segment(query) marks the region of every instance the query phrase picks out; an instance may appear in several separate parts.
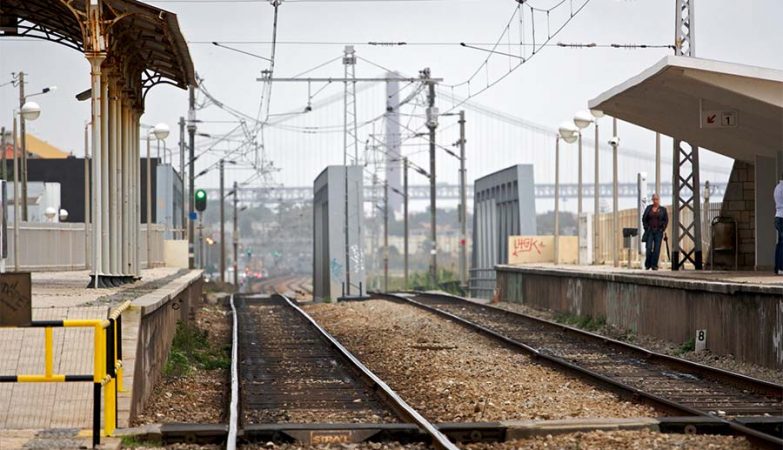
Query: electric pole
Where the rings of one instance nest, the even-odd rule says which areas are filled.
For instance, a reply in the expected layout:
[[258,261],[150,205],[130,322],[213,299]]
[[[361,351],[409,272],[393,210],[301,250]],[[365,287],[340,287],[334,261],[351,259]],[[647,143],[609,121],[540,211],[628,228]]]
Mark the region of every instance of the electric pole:
[[238,245],[239,241],[238,232],[238,185],[236,180],[233,185],[233,232],[232,236],[233,244],[233,266],[234,272],[233,276],[234,280],[234,288],[235,292],[239,292],[238,260]]
[[181,238],[185,240],[186,230],[186,216],[187,192],[185,181],[185,149],[186,145],[185,140],[185,118],[180,116],[179,123],[179,140],[180,162],[180,175],[182,182],[182,197],[181,220],[182,231]]
[[384,184],[384,212],[383,210],[384,217],[384,248],[384,292],[388,292],[389,263],[389,244],[388,239],[389,229],[388,231],[389,223],[389,193],[388,178]]
[[465,115],[465,110],[459,111],[460,138],[459,142],[460,154],[460,206],[459,210],[460,220],[460,230],[461,234],[460,243],[460,281],[463,288],[467,288],[468,273],[466,244],[467,246],[467,210],[467,197],[466,186],[467,182],[466,171],[466,157],[465,153],[466,135],[465,128],[466,124]]
[[224,161],[222,158],[219,163],[220,175],[220,180],[219,184],[220,188],[220,204],[219,206],[220,214],[220,279],[221,283],[225,283],[225,258],[226,254],[225,241],[225,220],[224,211],[225,207],[224,196]]
[[0,166],[0,177],[3,180],[7,180],[7,170],[6,147],[6,130],[3,126],[0,130],[0,150],[2,150],[2,166]]
[[[195,86],[189,86],[189,105],[187,129],[189,136],[189,185],[188,192],[189,196],[188,203],[189,214],[194,211],[194,207],[195,151],[196,116],[195,115]],[[193,222],[189,217],[188,224],[188,254],[189,268],[194,270],[195,266],[194,231],[194,226]]]
[[[28,221],[28,204],[27,206],[28,190],[27,182],[28,176],[28,172],[26,138],[26,121],[23,114],[19,113],[21,156],[21,164],[20,171],[21,179],[22,221]],[[25,73],[20,71],[17,77],[17,81],[19,88],[19,110],[21,111],[25,101]],[[15,199],[16,203],[20,200]]]
[[430,280],[433,287],[437,287],[437,232],[436,228],[437,224],[436,215],[436,132],[438,124],[438,118],[439,112],[435,105],[435,83],[430,78],[431,73],[429,68],[426,68],[421,72],[428,89],[427,127],[429,131],[430,189],[430,215],[431,237]]
[[404,190],[403,207],[404,229],[404,288],[408,289],[409,265],[409,227],[408,204],[408,169],[409,165],[407,156],[403,160],[403,186]]
[[[355,92],[356,82],[352,79],[355,79],[355,70],[356,58],[355,51],[353,46],[345,46],[343,59],[344,69],[344,165],[344,201],[345,259],[345,277],[346,295],[351,296],[350,236],[349,195],[349,184],[348,180],[349,174],[348,158],[349,146],[349,135],[353,140],[352,145],[355,147],[354,152],[355,154],[353,163],[358,166],[358,143],[356,117],[356,103]],[[353,104],[351,105],[349,101],[349,95],[351,96]],[[357,211],[357,221],[358,219],[359,211]]]

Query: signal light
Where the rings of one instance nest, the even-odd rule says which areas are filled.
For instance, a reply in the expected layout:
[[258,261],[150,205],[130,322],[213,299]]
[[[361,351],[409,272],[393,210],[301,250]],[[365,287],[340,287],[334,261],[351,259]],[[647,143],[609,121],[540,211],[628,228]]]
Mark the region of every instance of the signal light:
[[200,212],[205,211],[207,204],[207,196],[206,191],[202,189],[197,189],[194,194],[195,198],[195,209]]

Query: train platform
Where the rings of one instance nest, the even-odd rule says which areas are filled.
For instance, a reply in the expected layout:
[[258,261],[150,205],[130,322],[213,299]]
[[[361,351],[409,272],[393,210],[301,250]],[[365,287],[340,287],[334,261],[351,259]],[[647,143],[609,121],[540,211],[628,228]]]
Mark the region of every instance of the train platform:
[[[167,303],[177,300],[192,285],[201,279],[201,272],[167,268],[156,268],[142,271],[142,280],[136,283],[109,289],[87,289],[85,285],[90,275],[86,271],[39,273],[32,274],[32,292],[33,320],[93,319],[106,319],[111,309],[129,300],[133,305],[123,316],[123,359],[125,390],[118,396],[118,421],[120,426],[127,426],[132,408],[143,399],[144,389],[134,384],[138,356],[147,361],[160,359],[159,354],[145,355],[148,350],[156,350],[157,354],[165,344],[144,346],[156,343],[157,339],[140,342],[147,316]],[[61,442],[91,441],[83,434],[91,428],[93,409],[92,383],[0,383],[0,449],[27,446],[46,447],[44,441]],[[40,328],[0,328],[0,375],[44,374],[44,330]],[[66,374],[91,374],[93,370],[93,330],[86,328],[54,328],[53,333],[53,373]]]
[[762,272],[640,270],[609,266],[531,264],[518,266],[500,265],[496,267],[500,300],[564,314],[602,319],[612,326],[638,334],[667,340],[676,343],[685,343],[695,338],[700,330],[704,332],[706,348],[719,355],[733,355],[738,360],[776,369],[783,369],[783,276]]

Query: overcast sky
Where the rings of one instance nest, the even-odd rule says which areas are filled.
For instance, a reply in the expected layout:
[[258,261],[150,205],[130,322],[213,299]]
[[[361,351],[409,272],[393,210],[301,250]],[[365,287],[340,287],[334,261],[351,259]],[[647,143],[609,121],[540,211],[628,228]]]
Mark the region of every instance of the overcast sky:
[[[423,67],[431,67],[433,76],[444,77],[446,85],[464,81],[486,57],[485,53],[460,47],[459,42],[491,42],[497,39],[518,2],[511,0],[377,1],[288,1],[280,7],[276,76],[291,76],[341,54],[345,43],[356,43],[358,55],[385,66],[414,76]],[[657,62],[672,50],[569,49],[548,47],[499,84],[474,99],[478,103],[551,128],[585,108],[588,100]],[[177,14],[196,68],[211,93],[227,104],[250,115],[257,113],[261,84],[254,81],[268,64],[261,60],[212,46],[210,41],[239,42],[231,45],[260,55],[269,55],[270,45],[241,43],[248,41],[270,41],[273,9],[268,2],[176,1],[149,2]],[[75,102],[73,95],[89,87],[89,67],[81,53],[46,41],[0,39],[0,85],[10,80],[11,72],[23,70],[28,74],[28,93],[49,85],[59,85],[58,93],[37,98],[45,112],[28,129],[58,147],[82,154],[83,127],[89,115],[88,103]],[[697,52],[698,57],[783,69],[783,33],[780,26],[783,4],[780,0],[696,0]],[[672,44],[674,34],[674,0],[592,0],[552,42],[642,44]],[[307,186],[325,163],[341,163],[341,158],[314,159],[312,153],[291,144],[292,148],[267,148],[267,153],[283,171],[277,174],[277,181]],[[159,86],[149,93],[143,123],[167,122],[174,131],[179,116],[186,114],[187,93],[169,86]],[[488,148],[470,149],[485,158],[471,173],[471,179],[508,162],[509,144],[486,141],[499,132],[485,121],[471,131],[475,140]],[[274,85],[271,113],[301,109],[306,102],[306,86]],[[652,133],[622,124],[623,146],[652,151]],[[0,124],[9,125],[17,93],[11,86],[0,87]],[[453,45],[411,45],[400,47],[379,47],[362,44],[371,41],[403,41],[411,43],[449,43]],[[200,119],[229,120],[231,116],[213,107],[200,111]],[[233,128],[233,124],[204,124],[199,131],[217,135]],[[360,61],[356,71],[359,76],[379,76],[381,70]],[[311,75],[342,75],[339,61]],[[328,126],[341,123],[340,101],[331,111]],[[498,58],[491,69],[499,75],[509,60]],[[383,112],[364,107],[362,120]],[[551,0],[529,0],[540,8],[557,2]],[[203,179],[203,184],[218,184],[212,173]],[[205,165],[220,155],[215,153],[198,162]],[[176,130],[168,144],[176,147]],[[383,89],[373,89],[377,94],[382,103]],[[706,159],[721,165],[721,158]],[[274,131],[266,140],[274,143]],[[476,84],[487,83],[483,77]]]

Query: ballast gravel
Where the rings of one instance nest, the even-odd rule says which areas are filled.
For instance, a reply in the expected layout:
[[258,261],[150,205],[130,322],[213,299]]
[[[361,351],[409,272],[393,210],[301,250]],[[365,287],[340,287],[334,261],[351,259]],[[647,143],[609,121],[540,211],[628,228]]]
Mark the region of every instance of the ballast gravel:
[[[220,368],[209,370],[194,370],[182,376],[165,375],[157,382],[153,392],[143,410],[134,421],[133,425],[180,422],[185,423],[221,423],[227,421],[227,407],[230,388],[228,370]],[[217,304],[204,304],[195,311],[195,324],[197,328],[208,333],[209,340],[231,348],[231,315],[227,307]]]
[[653,417],[663,415],[651,407],[624,401],[614,394],[592,386],[581,380],[536,363],[527,355],[512,351],[481,335],[414,307],[381,300],[372,300],[360,303],[320,304],[309,305],[305,308],[313,317],[409,403],[432,422],[479,422],[509,420],[537,420],[575,418],[606,418]]
[[708,435],[667,434],[644,430],[639,431],[581,432],[568,434],[539,436],[502,443],[474,444],[463,446],[466,450],[611,450],[745,450],[750,450],[754,448],[745,438],[729,436]]
[[[702,364],[738,373],[777,384],[783,384],[783,371],[773,369],[754,364],[741,361],[732,355],[719,355],[707,350],[700,352],[696,352],[692,350],[685,351],[680,344],[649,336],[636,334],[628,330],[622,330],[609,324],[603,324],[598,330],[590,329],[591,332],[636,345],[652,351],[681,358]],[[495,305],[500,308],[552,321],[557,321],[558,315],[551,311],[535,309],[521,304],[508,302],[502,302]]]

